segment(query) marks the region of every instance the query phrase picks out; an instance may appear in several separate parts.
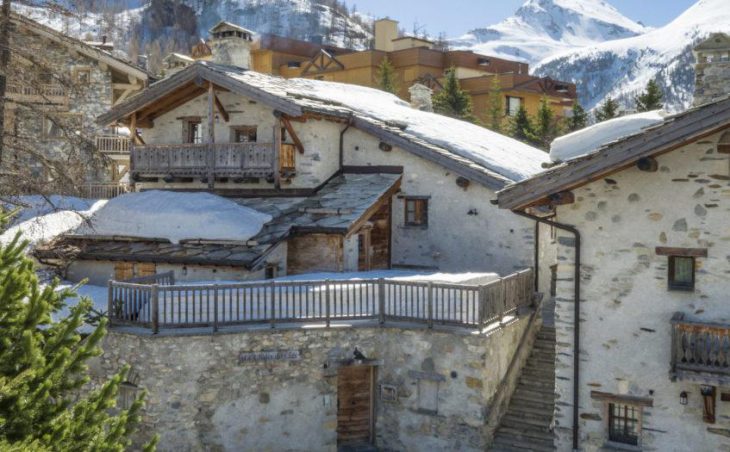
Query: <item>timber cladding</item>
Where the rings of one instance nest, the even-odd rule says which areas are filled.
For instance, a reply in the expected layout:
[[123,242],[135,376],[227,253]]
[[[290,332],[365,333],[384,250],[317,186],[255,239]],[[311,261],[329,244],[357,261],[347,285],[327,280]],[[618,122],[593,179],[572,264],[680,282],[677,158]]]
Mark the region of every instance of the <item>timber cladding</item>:
[[343,271],[344,265],[343,235],[334,234],[308,234],[303,236],[292,237],[288,240],[287,263],[287,273],[291,275],[327,271]]

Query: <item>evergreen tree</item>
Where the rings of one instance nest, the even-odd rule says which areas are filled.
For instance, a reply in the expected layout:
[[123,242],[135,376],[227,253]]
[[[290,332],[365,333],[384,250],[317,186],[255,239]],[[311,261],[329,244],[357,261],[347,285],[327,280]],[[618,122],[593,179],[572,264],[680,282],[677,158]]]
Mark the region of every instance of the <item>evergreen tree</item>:
[[492,79],[486,105],[487,120],[486,127],[497,132],[501,133],[504,115],[504,104],[502,95],[501,84],[499,75],[495,74]]
[[[123,451],[130,443],[129,436],[140,419],[139,412],[143,402],[141,395],[128,410],[122,410],[116,415],[110,414],[109,409],[115,406],[118,389],[126,373],[125,369],[98,388],[80,396],[81,389],[88,381],[86,360],[102,353],[98,345],[105,334],[106,321],[102,320],[94,332],[83,340],[77,331],[92,308],[91,302],[86,298],[70,309],[69,317],[53,321],[52,316],[58,316],[68,298],[74,296],[73,290],[57,291],[57,282],[44,287],[40,286],[32,261],[24,255],[27,242],[21,242],[18,235],[11,243],[0,247],[0,366],[0,450],[40,450],[57,451],[76,450]],[[154,449],[156,439],[146,448]]]
[[663,109],[663,92],[655,80],[650,80],[647,85],[645,91],[635,98],[636,103],[636,107],[639,112],[644,112]]
[[536,135],[533,123],[532,122],[524,105],[521,105],[516,115],[512,118],[511,125],[511,136],[520,141],[530,144],[534,144],[536,140]]
[[461,88],[457,77],[455,68],[451,67],[445,74],[445,83],[443,89],[433,97],[433,106],[435,112],[448,116],[473,122],[477,122],[472,112],[472,104],[470,96],[464,91]]
[[393,94],[397,94],[398,88],[396,80],[395,68],[386,56],[381,62],[377,69],[376,75],[377,79],[378,87],[382,90]]
[[588,120],[588,115],[584,109],[577,100],[573,103],[572,112],[572,116],[568,119],[567,123],[567,127],[570,132],[576,131],[586,127]]
[[618,114],[618,104],[612,97],[608,97],[595,113],[595,117],[597,122],[601,122],[615,118]]
[[547,97],[542,97],[535,122],[535,136],[534,143],[541,148],[548,151],[551,143],[559,134],[558,122],[552,109],[550,106]]

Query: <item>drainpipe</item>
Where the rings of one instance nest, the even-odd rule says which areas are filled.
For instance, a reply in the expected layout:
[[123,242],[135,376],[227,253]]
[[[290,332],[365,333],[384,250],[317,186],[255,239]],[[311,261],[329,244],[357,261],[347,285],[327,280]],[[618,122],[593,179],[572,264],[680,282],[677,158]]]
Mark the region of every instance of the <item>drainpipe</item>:
[[346,127],[340,132],[339,143],[339,170],[342,171],[344,164],[344,135],[349,129],[353,125],[353,121],[352,117],[349,117]]
[[532,215],[522,211],[514,211],[513,213],[535,221],[544,224],[566,231],[574,235],[575,239],[574,291],[574,337],[573,390],[573,450],[578,450],[579,444],[579,378],[580,374],[579,370],[580,330],[580,278],[581,256],[581,236],[579,231],[573,226],[559,223]]

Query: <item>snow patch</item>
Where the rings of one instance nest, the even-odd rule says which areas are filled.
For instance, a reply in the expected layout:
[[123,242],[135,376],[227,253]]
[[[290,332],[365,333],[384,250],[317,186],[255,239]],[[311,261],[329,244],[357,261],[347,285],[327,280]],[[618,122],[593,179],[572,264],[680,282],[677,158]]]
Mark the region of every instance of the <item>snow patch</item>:
[[186,239],[246,241],[257,234],[265,224],[272,220],[271,216],[243,206],[222,197],[207,193],[183,193],[157,190],[126,194],[112,199],[101,209],[93,215],[89,222],[76,230],[76,234],[168,239],[173,244]]
[[666,114],[662,111],[658,110],[649,112],[634,114],[608,120],[558,138],[551,143],[550,158],[553,162],[563,162],[591,153],[605,145],[622,138],[637,134],[646,128],[663,122]]

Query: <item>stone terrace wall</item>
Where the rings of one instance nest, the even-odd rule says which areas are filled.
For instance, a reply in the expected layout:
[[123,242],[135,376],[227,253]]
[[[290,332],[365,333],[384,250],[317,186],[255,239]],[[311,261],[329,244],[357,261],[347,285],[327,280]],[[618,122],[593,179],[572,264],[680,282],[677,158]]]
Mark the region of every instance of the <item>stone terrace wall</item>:
[[[351,358],[356,346],[369,358],[380,360],[375,384],[376,440],[379,447],[400,450],[485,450],[485,427],[490,401],[498,387],[527,326],[529,317],[524,317],[486,336],[462,332],[371,327],[353,328],[271,330],[267,328],[235,334],[188,336],[141,336],[112,330],[104,341],[105,354],[95,362],[92,371],[95,376],[109,376],[128,363],[139,386],[148,391],[148,400],[139,440],[148,438],[156,431],[160,436],[159,450],[163,451],[206,450],[337,450],[337,367],[340,360]],[[438,412],[429,413],[419,409],[418,379],[438,378]],[[302,359],[239,363],[240,353],[269,350],[299,350]],[[396,386],[398,397],[393,403],[380,400],[380,384]]]

